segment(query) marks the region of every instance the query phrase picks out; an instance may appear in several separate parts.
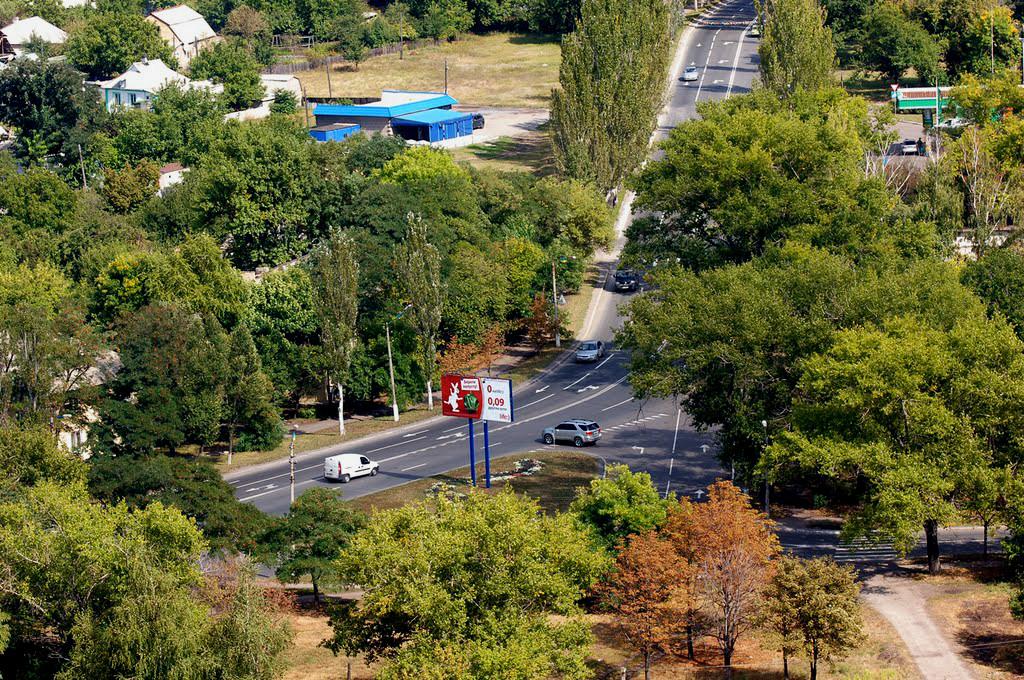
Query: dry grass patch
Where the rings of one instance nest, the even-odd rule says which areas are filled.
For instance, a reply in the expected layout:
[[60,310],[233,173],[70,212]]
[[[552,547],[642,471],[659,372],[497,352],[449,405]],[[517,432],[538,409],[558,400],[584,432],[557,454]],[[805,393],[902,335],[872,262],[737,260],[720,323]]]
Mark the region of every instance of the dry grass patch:
[[[369,58],[355,69],[347,65],[337,65],[331,73],[331,92],[335,98],[379,96],[381,89],[400,89],[418,91],[441,91],[444,86],[445,60],[448,64],[449,93],[465,105],[517,108],[547,108],[552,88],[557,85],[560,60],[560,45],[558,40],[545,36],[494,33],[486,35],[468,35],[458,41],[406,51],[405,58],[400,60],[398,54]],[[306,89],[307,97],[327,97],[329,93],[325,68],[296,74]]]
[[[601,464],[589,455],[571,451],[557,451],[511,455],[492,459],[492,476],[511,470],[515,461],[529,457],[543,462],[543,468],[533,476],[516,478],[508,481],[496,481],[489,490],[482,488],[484,476],[484,466],[481,461],[477,466],[479,493],[496,494],[509,485],[515,492],[537,499],[543,508],[549,511],[564,511],[575,496],[575,490],[600,475]],[[450,484],[459,493],[468,492],[469,466],[451,472],[419,480],[373,494],[350,500],[350,504],[367,512],[396,508],[429,498],[429,488],[438,483]]]
[[308,609],[294,613],[288,618],[294,634],[294,646],[287,652],[286,659],[288,671],[283,675],[284,680],[335,680],[346,677],[348,662],[352,664],[352,680],[371,680],[374,676],[371,668],[360,659],[334,655],[330,650],[320,646],[321,641],[330,637],[332,632],[327,615],[322,610]]
[[956,562],[944,568],[944,573],[924,579],[932,589],[929,604],[931,614],[948,638],[959,644],[961,655],[977,676],[993,680],[1006,680],[1024,677],[1024,622],[1013,620],[1009,608],[1009,600],[1013,592],[1011,585],[1003,580],[1003,562],[997,558],[988,561]]
[[551,147],[551,139],[547,133],[542,130],[526,132],[515,137],[501,137],[495,140],[465,147],[460,147],[449,150],[456,161],[471,163],[475,167],[491,169],[504,172],[513,171],[529,172],[544,177],[555,173],[554,159]]

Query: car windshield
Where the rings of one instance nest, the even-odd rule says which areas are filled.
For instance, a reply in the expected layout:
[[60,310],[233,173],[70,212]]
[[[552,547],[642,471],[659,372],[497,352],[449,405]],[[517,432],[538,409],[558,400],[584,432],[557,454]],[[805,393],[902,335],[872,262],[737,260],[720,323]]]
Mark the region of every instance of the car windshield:
[[624,280],[628,279],[632,277],[632,273],[625,271],[620,271],[615,274],[616,279]]
[[583,343],[580,348],[582,350],[593,350],[597,349],[597,347],[596,343],[590,342],[586,342],[588,343]]

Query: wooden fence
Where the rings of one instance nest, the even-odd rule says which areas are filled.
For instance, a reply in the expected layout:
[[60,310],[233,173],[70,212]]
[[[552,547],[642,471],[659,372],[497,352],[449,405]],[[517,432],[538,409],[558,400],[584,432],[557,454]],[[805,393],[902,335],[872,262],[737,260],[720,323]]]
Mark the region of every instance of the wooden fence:
[[[309,59],[304,61],[278,64],[271,65],[266,71],[272,74],[282,75],[317,69],[334,64],[349,63],[343,56],[336,55]],[[383,46],[367,50],[367,56],[379,56],[398,53],[403,49],[403,43],[391,43]],[[441,40],[433,39],[421,39],[413,41],[405,41],[404,49],[409,50],[427,46],[436,46],[441,44]]]

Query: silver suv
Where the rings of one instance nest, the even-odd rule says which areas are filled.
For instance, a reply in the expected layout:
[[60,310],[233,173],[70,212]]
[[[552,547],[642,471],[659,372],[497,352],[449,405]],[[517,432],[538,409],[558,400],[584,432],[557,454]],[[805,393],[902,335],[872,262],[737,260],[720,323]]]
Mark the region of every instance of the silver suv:
[[588,444],[596,444],[601,437],[601,429],[595,421],[580,419],[573,419],[565,421],[554,427],[546,428],[543,432],[543,440],[545,444],[554,444],[560,442],[569,442],[578,448]]

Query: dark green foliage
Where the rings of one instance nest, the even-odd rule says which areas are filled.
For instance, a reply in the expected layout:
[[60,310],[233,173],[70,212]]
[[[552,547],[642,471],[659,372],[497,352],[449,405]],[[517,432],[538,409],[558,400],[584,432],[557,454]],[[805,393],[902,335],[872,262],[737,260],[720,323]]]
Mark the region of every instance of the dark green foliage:
[[96,12],[90,14],[83,22],[77,25],[70,33],[64,49],[70,63],[93,79],[107,79],[121,74],[133,63],[145,57],[152,59],[162,59],[171,69],[177,65],[171,49],[160,36],[156,25],[145,20],[141,13],[119,12]]
[[234,111],[250,108],[259,102],[264,97],[264,87],[259,76],[261,66],[256,59],[242,43],[237,41],[222,41],[207,49],[201,51],[189,62],[189,73],[192,78],[211,80],[224,85],[223,100],[228,109]]
[[113,145],[119,159],[133,163],[146,159],[159,163],[179,161],[187,165],[195,162],[203,151],[202,141],[212,135],[206,130],[218,130],[223,124],[222,119],[225,109],[219,99],[202,90],[184,90],[173,84],[162,89],[153,102],[149,112],[133,110],[120,111],[111,116],[114,129]]
[[643,533],[660,528],[666,519],[670,503],[662,499],[652,483],[649,473],[632,473],[626,465],[613,465],[606,470],[606,476],[601,479],[592,480],[588,489],[580,490],[570,506],[570,511],[597,534],[608,549],[614,549],[632,535]]
[[319,601],[319,589],[322,582],[337,572],[337,561],[355,534],[366,525],[366,517],[342,501],[339,493],[325,488],[312,488],[297,498],[286,516],[274,521],[260,538],[260,548],[263,558],[275,567],[278,577],[286,582],[296,582],[309,575],[313,586],[315,603]]
[[80,457],[64,449],[49,430],[41,428],[2,427],[0,431],[0,497],[7,496],[44,481],[68,485],[84,481],[87,469]]
[[82,75],[65,64],[51,64],[41,61],[20,59],[0,71],[0,122],[18,128],[19,132],[14,150],[17,155],[32,162],[41,162],[46,155],[63,153],[65,159],[57,162],[74,163],[78,158],[78,144],[83,144],[83,154],[91,158],[90,141],[94,133],[103,125],[106,114],[92,89],[83,85]]
[[223,480],[219,472],[210,463],[181,456],[149,455],[138,457],[100,455],[88,463],[88,488],[93,497],[108,503],[126,502],[132,508],[143,508],[155,502],[176,507],[185,515],[194,519],[213,551],[253,553],[262,533],[268,525],[268,518],[254,506],[237,500],[232,486]]
[[962,279],[964,284],[975,292],[988,306],[991,314],[1002,314],[1014,327],[1018,335],[1024,337],[1024,258],[1018,250],[1011,248],[1002,248],[989,251],[982,259],[968,263],[963,273]]

